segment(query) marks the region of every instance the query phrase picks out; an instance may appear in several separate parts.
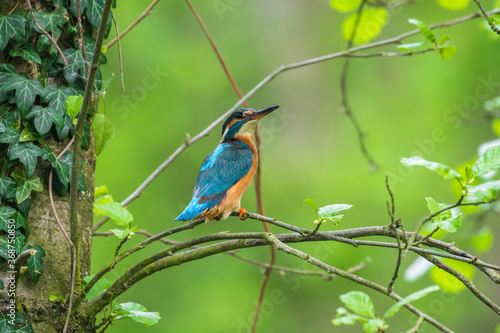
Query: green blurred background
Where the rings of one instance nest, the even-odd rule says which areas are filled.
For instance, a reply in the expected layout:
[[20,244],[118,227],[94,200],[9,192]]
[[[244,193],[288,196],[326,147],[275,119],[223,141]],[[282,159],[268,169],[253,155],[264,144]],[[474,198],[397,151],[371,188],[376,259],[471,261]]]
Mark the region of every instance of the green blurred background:
[[[423,168],[407,169],[401,166],[400,159],[415,154],[456,167],[476,156],[479,144],[496,138],[490,122],[477,120],[475,112],[468,112],[459,126],[448,118],[455,106],[476,100],[478,109],[482,109],[483,100],[474,97],[483,77],[499,83],[499,44],[484,28],[484,20],[476,19],[453,27],[436,30],[438,38],[448,33],[457,49],[456,56],[444,62],[435,52],[405,57],[352,59],[347,82],[349,102],[366,135],[367,148],[381,168],[373,174],[360,151],[357,136],[347,117],[337,111],[340,101],[339,79],[343,58],[283,73],[250,99],[250,104],[254,109],[279,104],[281,108],[260,122],[263,138],[262,167],[264,207],[267,215],[304,228],[313,228],[314,213],[302,200],[311,197],[320,205],[347,203],[354,205],[345,215],[339,226],[325,225],[324,230],[388,224],[384,174],[403,176],[393,181],[397,218],[401,218],[408,231],[428,212],[424,198],[430,195],[440,202],[453,203],[450,182]],[[95,186],[106,185],[116,201],[122,201],[184,141],[187,132],[193,137],[234,105],[237,99],[204,35],[184,1],[161,1],[148,17],[122,40],[123,65],[127,95],[121,93],[117,45],[107,51],[108,64],[102,69],[108,88],[99,110],[105,110],[115,125],[115,137],[98,159]],[[339,51],[345,46],[341,33],[341,23],[347,15],[333,10],[327,1],[193,0],[244,94],[279,66]],[[119,298],[119,302],[133,301],[159,312],[162,318],[159,324],[147,328],[130,320],[117,322],[108,332],[249,332],[263,275],[259,268],[225,255],[219,255],[162,271],[140,282]],[[339,295],[351,290],[366,291],[373,299],[379,316],[394,302],[385,296],[340,278],[328,282],[319,277],[303,277],[273,272],[266,291],[258,332],[361,332],[361,326],[335,327],[330,323],[340,302]],[[219,143],[219,126],[211,135],[190,147],[163,172],[129,208],[140,228],[156,233],[179,225],[173,220],[190,200],[197,173],[203,159]],[[466,290],[458,294],[435,293],[414,304],[457,332],[493,332],[500,319]],[[363,248],[327,243],[295,245],[329,264],[346,269],[370,257],[373,263],[357,274],[387,286],[393,272],[397,253],[392,249]],[[445,10],[433,1],[415,1],[388,17],[388,23],[376,40],[392,37],[416,28],[406,21],[415,17],[430,24],[448,20],[478,11],[472,1],[466,9],[459,11]],[[179,241],[224,230],[236,232],[263,230],[260,222],[230,218],[225,221],[211,221],[172,238]],[[119,241],[114,237],[95,237],[93,247],[93,273],[110,260]],[[417,257],[410,253],[404,260],[395,291],[403,296],[432,284],[428,273],[413,282],[404,281],[403,273]],[[144,1],[119,2],[114,13],[121,30],[135,20],[148,4]],[[163,244],[155,244],[118,265],[106,278],[113,281],[132,264],[164,248]],[[408,330],[418,318],[404,309],[388,322],[391,332]],[[474,279],[476,286],[498,302],[500,298],[499,288],[479,272]],[[275,263],[297,268],[316,269],[294,257],[279,252]],[[255,248],[241,251],[242,255],[265,262],[269,259],[269,248]],[[252,185],[243,197],[242,206],[255,212],[255,191]],[[463,239],[479,222],[472,216],[464,221],[464,229],[452,237]],[[497,242],[481,259],[497,264],[500,247]],[[498,216],[491,214],[481,222],[499,232]],[[441,128],[446,137],[438,143],[431,142],[432,132]],[[498,84],[486,94],[488,99],[499,95]],[[369,51],[397,52],[395,45]],[[435,332],[434,328],[424,324],[420,332]],[[422,41],[424,37],[417,35],[404,42]],[[129,246],[144,238],[138,235],[128,242]],[[492,7],[491,1],[483,1],[487,10]],[[113,228],[109,221],[100,231]],[[219,4],[226,5],[229,10],[221,11]],[[475,253],[473,248],[464,245],[465,249]]]

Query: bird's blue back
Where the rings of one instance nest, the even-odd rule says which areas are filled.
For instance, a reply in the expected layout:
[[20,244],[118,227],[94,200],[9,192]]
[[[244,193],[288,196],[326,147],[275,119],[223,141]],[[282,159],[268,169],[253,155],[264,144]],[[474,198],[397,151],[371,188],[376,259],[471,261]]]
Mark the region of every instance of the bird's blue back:
[[193,195],[192,200],[186,208],[175,220],[189,220],[193,219],[206,210],[219,205],[226,196],[228,190],[249,172],[254,158],[251,148],[243,142],[238,140],[231,140],[219,144],[214,151],[205,158],[200,169]]

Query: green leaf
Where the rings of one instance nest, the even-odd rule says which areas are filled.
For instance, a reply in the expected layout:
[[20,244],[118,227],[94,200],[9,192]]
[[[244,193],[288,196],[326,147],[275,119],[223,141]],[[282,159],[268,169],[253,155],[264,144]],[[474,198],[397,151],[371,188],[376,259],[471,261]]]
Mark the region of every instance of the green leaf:
[[444,230],[450,233],[453,233],[459,231],[461,227],[462,223],[461,216],[462,218],[462,213],[458,214],[458,215],[442,221],[434,221],[434,224]]
[[[66,10],[62,6],[50,13],[46,12],[39,12],[35,11],[34,14],[37,21],[42,28],[43,29],[48,32],[52,32],[53,36],[56,40],[60,37],[61,33],[61,29],[69,20],[69,18]],[[37,32],[41,33],[41,31],[35,24],[34,28]]]
[[[97,188],[96,189],[94,195],[94,203],[98,205],[103,205],[108,204],[114,202],[113,197],[110,195],[106,186],[102,186]],[[94,214],[97,215],[106,215],[106,214],[103,210],[97,209],[94,205]]]
[[112,231],[114,235],[120,239],[123,239],[130,234],[130,231],[127,229],[124,230],[120,229],[110,229],[111,233]]
[[130,227],[134,220],[132,214],[120,204],[116,202],[103,205],[93,205],[98,209],[104,211],[107,216],[113,220],[116,224],[121,226]]
[[33,324],[29,323],[27,325],[15,331],[17,333],[35,333],[35,332],[32,327],[32,325]]
[[[425,200],[427,201],[427,205],[431,214],[433,214],[447,207],[446,206],[446,205],[442,203],[438,203],[436,200],[431,197],[426,197]],[[437,220],[442,221],[440,220],[445,220],[452,217],[452,214],[450,210],[446,210],[433,218],[432,220],[433,222]]]
[[[431,270],[431,278],[443,291],[451,293],[457,293],[461,291],[466,288],[464,284],[454,276],[441,269],[434,265]],[[475,272],[475,268],[473,265],[451,259],[445,258],[440,260],[447,265],[463,274],[467,279],[472,280]]]
[[22,250],[33,249],[34,254],[30,256],[27,260],[29,273],[32,279],[35,284],[37,283],[44,270],[43,265],[43,257],[45,257],[45,253],[42,247],[38,245],[32,247],[28,245]]
[[442,7],[449,10],[461,10],[466,8],[469,4],[469,0],[437,0],[437,3]]
[[18,255],[22,252],[23,246],[25,245],[25,241],[26,237],[18,230],[16,230],[14,241],[14,245],[17,256]]
[[41,143],[44,143],[44,139],[42,135],[38,132],[36,130],[33,125],[29,122],[24,122],[24,128],[21,133],[19,138],[19,142],[24,142],[37,141]]
[[18,230],[24,229],[24,233],[27,238],[29,235],[29,225],[26,219],[22,213],[16,211],[13,215],[12,217],[15,221],[15,228]]
[[342,25],[342,32],[344,40],[349,41],[353,35],[354,26],[358,20],[358,26],[354,35],[353,44],[363,44],[375,38],[381,31],[387,19],[387,10],[383,8],[376,8],[372,9],[363,9],[359,21],[357,12],[351,15],[345,19]]
[[20,171],[15,171],[11,174],[18,184],[16,190],[16,203],[19,204],[26,200],[30,196],[32,191],[43,191],[43,186],[41,183],[39,178],[37,177],[28,178],[25,171],[24,170]]
[[391,318],[395,314],[406,304],[422,298],[428,294],[432,292],[436,291],[440,289],[438,285],[435,285],[428,287],[413,293],[405,297],[396,303],[391,306],[386,312],[383,317],[385,319]]
[[26,117],[29,118],[35,117],[34,123],[37,131],[41,134],[45,134],[49,132],[53,124],[61,128],[64,124],[63,119],[60,113],[56,109],[48,108],[43,108],[37,104],[30,110]]
[[330,0],[330,4],[332,8],[340,12],[348,12],[357,9],[361,3],[361,0]]
[[81,144],[81,147],[87,150],[89,149],[90,145],[90,139],[91,141],[90,134],[90,124],[88,120],[86,120],[84,126]]
[[443,164],[435,162],[425,160],[419,156],[415,156],[408,158],[402,158],[401,161],[402,164],[408,167],[413,166],[423,166],[430,170],[435,171],[445,179],[451,179],[456,178],[462,181],[462,176],[458,172],[451,168]]
[[66,111],[66,115],[67,113],[73,119],[77,116],[80,111],[82,107],[83,100],[83,96],[81,95],[77,95],[79,96],[69,96],[66,101],[65,107]]
[[469,242],[477,251],[481,253],[485,253],[489,251],[491,248],[494,242],[494,235],[491,229],[491,228],[485,226],[481,228],[474,237],[470,239]]
[[[89,291],[86,296],[86,300],[90,301],[101,295],[102,293],[112,285],[112,283],[105,278],[104,279],[103,277],[99,279]],[[85,285],[89,283],[95,275],[91,275],[93,276],[86,276],[84,279]]]
[[335,204],[331,205],[325,206],[319,208],[318,213],[318,214],[320,218],[333,217],[340,211],[349,209],[353,206],[352,205],[346,204]]
[[354,314],[349,313],[349,314],[339,316],[336,318],[332,320],[332,324],[336,326],[345,325],[354,325],[357,320],[364,320],[364,318]]
[[74,94],[74,90],[67,86],[62,86],[58,88],[54,86],[50,85],[45,88],[47,94],[42,98],[42,102],[50,102],[48,107],[57,110],[62,117],[65,114],[66,110],[65,108],[67,100],[70,95]]
[[375,311],[373,302],[367,294],[363,292],[357,291],[352,291],[347,293],[339,296],[341,300],[348,309],[359,315],[374,318],[375,316]]
[[16,187],[16,183],[12,178],[8,177],[2,177],[4,178],[0,178],[0,195],[5,198],[8,199],[13,198],[15,197]]
[[65,302],[65,298],[61,295],[58,296],[52,295],[49,296],[49,301],[53,302],[58,301],[62,302],[63,303]]
[[9,228],[9,223],[8,221],[13,215],[16,211],[14,208],[7,206],[1,206],[0,209],[0,230],[7,232]]
[[20,40],[24,39],[25,31],[25,24],[26,20],[22,16],[14,14],[9,15],[5,16],[0,14],[0,52],[4,49],[8,42],[11,38],[19,41]]
[[363,324],[363,330],[368,333],[371,333],[382,332],[389,327],[386,325],[384,320],[377,318],[375,319],[370,319]]
[[15,90],[15,95],[16,103],[23,115],[30,109],[34,102],[37,95],[43,96],[45,94],[44,89],[39,81],[34,79],[28,79],[21,75],[15,75],[10,78],[4,86],[5,91]]
[[143,324],[147,327],[158,323],[161,318],[158,312],[150,312],[143,306],[139,304],[131,302],[122,303],[117,306],[112,314],[115,318],[114,320],[126,319],[129,318],[139,323]]
[[416,49],[424,44],[423,42],[417,42],[415,43],[401,44],[397,46],[398,49],[402,51],[408,51],[410,52]]
[[303,201],[308,204],[308,205],[312,207],[312,208],[315,212],[317,215],[318,209],[316,205],[315,200],[311,199],[312,198],[308,198]]
[[37,146],[30,142],[25,143],[20,143],[16,144],[9,149],[9,157],[11,160],[18,159],[23,163],[29,176],[31,176],[35,170],[37,164],[37,160],[38,156],[41,156],[41,149]]
[[438,48],[441,58],[444,60],[451,58],[456,54],[456,47],[454,46],[442,46]]
[[429,28],[427,24],[420,20],[414,19],[409,19],[408,22],[417,26],[422,32],[425,38],[432,43],[435,43],[436,41],[435,35],[434,35],[433,31]]
[[9,126],[5,130],[5,132],[0,135],[0,143],[5,143],[14,144],[19,140],[20,136],[20,135],[19,131]]
[[29,197],[21,203],[19,204],[16,203],[17,206],[19,210],[24,216],[28,216],[29,211],[31,206],[31,196]]
[[96,114],[94,118],[93,125],[94,132],[95,136],[95,145],[96,155],[99,156],[106,146],[110,139],[114,138],[114,128],[112,123],[110,119],[106,115],[102,114]]
[[66,186],[69,184],[70,178],[69,166],[65,163],[62,163],[55,155],[49,147],[44,147],[42,150],[42,159],[49,159],[51,163],[51,165],[56,171],[56,173],[59,179],[64,186]]
[[[64,77],[69,84],[73,84],[80,74],[83,78],[85,74],[85,64],[84,59],[82,53],[80,49],[67,48],[62,52],[67,61],[68,65],[63,67],[63,71]],[[56,62],[62,64],[64,63],[60,55]],[[88,52],[86,56],[89,56]]]
[[20,57],[27,61],[30,61],[34,63],[41,64],[42,62],[39,55],[38,54],[33,47],[32,43],[28,43],[22,45],[17,48],[14,48],[9,51],[9,55],[13,57]]
[[495,170],[500,167],[500,145],[495,145],[488,147],[485,151],[478,159],[474,164],[472,168],[475,177],[478,177]]

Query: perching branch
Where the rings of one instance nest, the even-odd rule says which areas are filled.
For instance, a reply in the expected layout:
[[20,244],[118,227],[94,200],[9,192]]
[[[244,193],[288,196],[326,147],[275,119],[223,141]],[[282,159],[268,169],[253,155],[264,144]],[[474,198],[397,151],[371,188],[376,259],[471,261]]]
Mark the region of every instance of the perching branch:
[[[231,108],[208,126],[195,137],[186,139],[184,143],[157,168],[142,184],[122,202],[122,206],[127,206],[141,195],[141,194],[162,171],[167,167],[184,151],[191,145],[195,143],[204,137],[209,135],[211,131],[227,118],[230,114],[271,81],[279,75],[287,71],[319,63],[338,58],[351,56],[357,52],[382,46],[401,43],[404,39],[421,33],[420,29],[415,29],[392,38],[387,39],[350,48],[346,50],[323,56],[310,59],[292,64],[280,66],[266,77],[253,88]],[[481,13],[474,13],[456,19],[441,23],[430,25],[430,29],[437,29],[452,26],[467,21],[481,17]],[[94,225],[93,231],[99,229],[110,218],[104,217]],[[500,13],[500,8],[487,13],[490,15]]]

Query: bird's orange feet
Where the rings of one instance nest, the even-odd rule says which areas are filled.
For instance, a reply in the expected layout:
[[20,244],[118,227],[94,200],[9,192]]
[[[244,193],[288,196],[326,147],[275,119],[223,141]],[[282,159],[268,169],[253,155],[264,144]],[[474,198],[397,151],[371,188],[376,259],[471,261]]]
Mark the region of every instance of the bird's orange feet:
[[240,220],[245,220],[248,218],[243,216],[243,215],[249,212],[245,209],[240,207],[239,210],[240,214],[239,215]]

